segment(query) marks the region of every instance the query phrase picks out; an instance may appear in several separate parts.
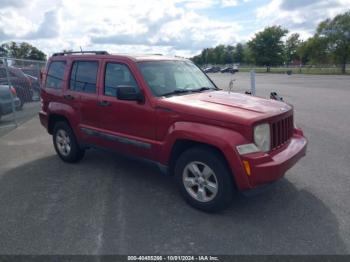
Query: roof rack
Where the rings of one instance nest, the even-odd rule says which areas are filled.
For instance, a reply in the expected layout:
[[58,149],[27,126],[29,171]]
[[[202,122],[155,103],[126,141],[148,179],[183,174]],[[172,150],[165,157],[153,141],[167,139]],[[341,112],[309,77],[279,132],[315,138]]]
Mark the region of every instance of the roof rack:
[[69,51],[67,52],[63,52],[55,53],[51,56],[62,56],[72,54],[89,54],[102,55],[106,55],[109,53],[106,51]]

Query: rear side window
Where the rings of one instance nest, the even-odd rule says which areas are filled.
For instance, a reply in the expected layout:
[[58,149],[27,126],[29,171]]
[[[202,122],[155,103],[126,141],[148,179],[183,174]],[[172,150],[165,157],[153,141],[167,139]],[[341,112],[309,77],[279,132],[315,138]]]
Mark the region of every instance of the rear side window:
[[71,73],[70,82],[70,89],[76,91],[81,92],[92,93],[96,93],[97,71],[98,73],[98,62],[96,61],[76,61],[73,65]]
[[63,85],[63,79],[65,68],[66,63],[63,61],[55,61],[50,64],[46,80],[46,87],[49,88],[58,89],[62,89]]
[[128,67],[126,65],[117,63],[107,63],[105,74],[105,78],[104,95],[109,96],[116,96],[116,91],[119,86],[130,86],[136,89],[138,89],[136,81]]

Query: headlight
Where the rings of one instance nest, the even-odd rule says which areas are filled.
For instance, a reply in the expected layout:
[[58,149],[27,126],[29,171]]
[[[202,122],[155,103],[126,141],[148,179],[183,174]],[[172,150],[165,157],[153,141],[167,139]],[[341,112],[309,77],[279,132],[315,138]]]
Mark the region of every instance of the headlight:
[[263,123],[265,124],[261,124],[254,127],[254,142],[259,149],[264,152],[266,152],[270,150],[270,125],[267,123]]

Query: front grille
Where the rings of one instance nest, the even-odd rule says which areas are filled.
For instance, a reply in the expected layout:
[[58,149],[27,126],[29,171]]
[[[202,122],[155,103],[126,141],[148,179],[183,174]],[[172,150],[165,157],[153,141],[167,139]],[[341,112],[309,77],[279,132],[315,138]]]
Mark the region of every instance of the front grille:
[[271,123],[271,150],[275,149],[284,144],[290,139],[293,133],[293,127],[294,129],[293,122],[293,116],[289,116],[289,117]]

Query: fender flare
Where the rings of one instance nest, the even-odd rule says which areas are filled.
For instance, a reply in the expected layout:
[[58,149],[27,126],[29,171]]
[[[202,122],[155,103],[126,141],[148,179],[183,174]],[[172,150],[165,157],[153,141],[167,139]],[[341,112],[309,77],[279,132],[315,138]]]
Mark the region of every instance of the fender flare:
[[164,138],[164,142],[159,151],[158,155],[160,162],[166,165],[170,162],[173,147],[178,140],[187,140],[215,147],[221,152],[227,162],[238,188],[240,189],[245,188],[249,188],[250,186],[248,178],[245,174],[240,157],[235,148],[238,145],[248,143],[247,139],[237,132],[233,130],[218,126],[214,126],[205,124],[188,122],[175,122],[169,129],[167,134]]
[[50,121],[50,117],[52,117],[54,115],[62,116],[62,117],[66,118],[69,124],[73,130],[75,134],[79,133],[80,132],[78,128],[78,122],[75,120],[74,115],[76,115],[75,109],[70,106],[65,104],[53,102],[50,102],[48,106],[48,124]]

